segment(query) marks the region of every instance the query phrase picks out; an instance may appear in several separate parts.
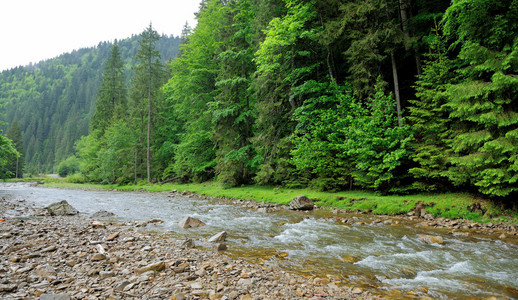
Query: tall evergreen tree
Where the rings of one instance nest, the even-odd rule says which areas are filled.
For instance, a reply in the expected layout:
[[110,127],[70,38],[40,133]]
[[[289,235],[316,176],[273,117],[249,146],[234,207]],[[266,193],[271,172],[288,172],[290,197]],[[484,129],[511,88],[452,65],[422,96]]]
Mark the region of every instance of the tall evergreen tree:
[[[135,58],[136,62],[134,69],[135,73],[131,83],[131,107],[133,117],[136,118],[140,133],[139,138],[143,146],[144,130],[146,139],[145,150],[146,173],[147,181],[151,182],[151,157],[152,121],[154,105],[161,96],[160,89],[164,82],[166,73],[163,65],[160,60],[161,56],[159,51],[156,48],[156,42],[161,38],[151,25],[141,33],[141,38],[139,42],[139,49]],[[137,169],[137,157],[136,155],[135,169]]]
[[123,63],[118,43],[116,41],[112,47],[110,55],[106,63],[102,76],[102,80],[100,85],[95,108],[95,112],[90,122],[90,126],[91,130],[99,129],[103,133],[113,120],[117,120],[123,117],[127,109],[127,90],[125,80],[124,64]]
[[458,76],[458,81],[446,87],[450,117],[457,122],[456,134],[449,143],[455,155],[451,160],[452,166],[448,172],[448,178],[458,185],[468,183],[477,187],[480,192],[493,196],[504,196],[515,195],[518,191],[518,38],[518,0],[495,1],[483,0],[455,0],[448,9],[443,20],[445,36],[451,44],[450,51],[456,55],[455,61],[460,65],[454,70]]

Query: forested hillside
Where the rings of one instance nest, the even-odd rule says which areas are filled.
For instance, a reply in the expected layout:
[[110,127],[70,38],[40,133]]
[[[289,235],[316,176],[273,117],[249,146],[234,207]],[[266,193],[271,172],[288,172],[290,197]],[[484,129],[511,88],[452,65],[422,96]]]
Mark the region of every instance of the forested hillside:
[[[73,180],[112,183],[123,183],[146,180],[189,182],[216,180],[227,186],[250,184],[282,185],[290,187],[308,186],[316,190],[369,189],[387,193],[404,193],[423,191],[463,190],[499,198],[515,199],[518,189],[518,0],[438,0],[428,1],[406,0],[230,0],[203,0],[197,15],[198,25],[192,30],[185,29],[178,57],[165,67],[160,61],[160,44],[152,27],[144,30],[133,60],[132,76],[122,67],[118,57],[127,57],[123,46],[105,49],[104,61],[93,59],[101,56],[86,55],[76,64],[64,66],[65,55],[51,66],[17,70],[27,75],[10,77],[24,82],[23,87],[1,88],[15,96],[2,96],[11,99],[40,99],[34,105],[40,114],[29,115],[27,105],[5,106],[8,121],[16,119],[25,126],[26,154],[30,167],[45,161],[47,169],[73,151],[73,138],[87,132],[89,116],[93,114],[93,98],[100,98],[95,113],[103,116],[90,125],[91,133],[76,144],[76,155],[67,160],[70,165],[77,164],[81,170]],[[110,62],[103,72],[101,84],[107,88],[96,91],[100,73],[71,72],[82,64],[100,66],[105,60]],[[45,81],[29,74],[36,71],[68,75],[60,82]],[[121,84],[121,72],[132,79]],[[54,142],[43,133],[55,132]],[[65,125],[65,115],[75,121]]]
[[[0,120],[7,122],[3,127],[5,133],[13,122],[17,122],[23,135],[24,159],[26,163],[25,172],[34,173],[53,172],[55,166],[61,161],[75,153],[74,144],[80,137],[89,134],[89,121],[93,114],[97,97],[97,93],[104,65],[108,57],[112,46],[112,42],[101,42],[96,47],[80,49],[39,63],[15,68],[0,73]],[[125,81],[129,82],[133,58],[137,52],[139,36],[135,36],[118,42],[125,67],[128,71]],[[162,36],[157,43],[157,48],[162,54],[163,62],[177,56],[180,37]]]

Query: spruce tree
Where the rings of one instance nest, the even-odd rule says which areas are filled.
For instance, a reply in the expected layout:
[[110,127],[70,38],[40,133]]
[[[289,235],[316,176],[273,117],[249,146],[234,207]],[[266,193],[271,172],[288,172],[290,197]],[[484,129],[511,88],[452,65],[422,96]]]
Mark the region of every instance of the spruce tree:
[[518,192],[518,38],[518,1],[514,0],[495,1],[483,0],[468,1],[464,0],[455,0],[447,11],[443,20],[445,35],[451,43],[451,51],[456,54],[456,62],[460,65],[455,71],[459,78],[458,83],[447,85],[446,92],[449,100],[446,105],[450,110],[450,118],[454,119],[459,125],[455,136],[450,143],[451,148],[455,154],[451,159],[452,166],[446,175],[457,185],[468,183],[477,187],[480,192],[493,196],[508,196]]
[[110,124],[115,120],[122,118],[126,112],[127,108],[127,90],[125,80],[124,63],[123,63],[118,43],[115,41],[103,72],[98,94],[95,111],[90,123],[91,130],[99,129],[103,133]]
[[[134,68],[135,75],[132,79],[131,86],[131,105],[132,115],[135,120],[140,133],[139,140],[142,146],[145,150],[146,173],[147,181],[151,182],[151,150],[152,128],[153,122],[152,118],[154,114],[153,110],[154,106],[160,97],[160,87],[163,85],[165,77],[165,70],[163,65],[160,60],[161,56],[159,51],[156,48],[156,44],[160,37],[150,24],[141,34],[141,38],[139,42],[139,48],[135,58],[136,64]],[[136,151],[135,162],[135,170],[137,171],[139,158]],[[144,135],[146,140],[144,147]]]

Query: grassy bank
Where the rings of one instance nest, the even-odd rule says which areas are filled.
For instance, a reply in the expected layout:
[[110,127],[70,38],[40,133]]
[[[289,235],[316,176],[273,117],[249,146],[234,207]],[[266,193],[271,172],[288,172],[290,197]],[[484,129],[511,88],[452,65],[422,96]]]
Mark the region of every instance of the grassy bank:
[[[135,191],[140,190],[154,192],[168,192],[173,190],[184,191],[189,191],[197,194],[216,197],[225,197],[239,199],[247,199],[259,202],[288,204],[293,197],[300,195],[305,195],[315,201],[316,205],[353,211],[368,212],[381,215],[392,215],[405,214],[413,210],[419,201],[426,206],[426,211],[437,217],[441,217],[453,219],[463,218],[479,222],[491,222],[518,223],[518,212],[509,210],[503,211],[499,206],[488,200],[461,193],[421,194],[398,196],[383,196],[367,191],[346,191],[333,193],[327,192],[319,192],[307,189],[288,189],[269,186],[247,186],[226,189],[214,182],[195,184],[152,184],[130,185],[73,184],[60,179],[46,178],[45,183],[50,187],[86,189],[103,189],[125,191]],[[480,209],[472,209],[480,204]]]

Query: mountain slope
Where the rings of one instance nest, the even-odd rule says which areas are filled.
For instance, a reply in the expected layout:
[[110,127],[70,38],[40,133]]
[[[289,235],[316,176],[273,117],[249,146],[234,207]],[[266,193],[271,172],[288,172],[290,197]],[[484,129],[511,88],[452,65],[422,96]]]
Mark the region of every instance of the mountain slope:
[[[72,154],[74,150],[74,143],[82,136],[88,134],[89,121],[94,112],[97,92],[100,81],[104,63],[109,55],[113,43],[107,42],[101,42],[95,47],[79,49],[39,63],[11,69],[0,73],[0,120],[6,122],[2,129],[6,130],[13,121],[17,120],[22,130],[25,152],[26,172],[53,172],[53,167],[62,160]],[[131,66],[138,47],[138,41],[140,37],[136,35],[118,42],[124,62],[128,81],[131,75]],[[180,37],[162,36],[157,44],[157,48],[161,53],[164,62],[176,57],[179,49]]]

